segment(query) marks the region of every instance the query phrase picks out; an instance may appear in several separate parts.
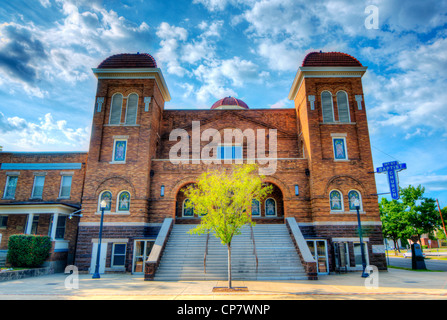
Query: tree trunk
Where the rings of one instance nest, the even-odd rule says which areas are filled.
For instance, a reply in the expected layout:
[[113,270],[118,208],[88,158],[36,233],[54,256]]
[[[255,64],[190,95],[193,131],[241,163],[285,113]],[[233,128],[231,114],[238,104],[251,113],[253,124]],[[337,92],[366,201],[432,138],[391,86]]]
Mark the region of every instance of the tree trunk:
[[230,288],[232,287],[231,278],[231,242],[227,244],[228,252],[228,288]]

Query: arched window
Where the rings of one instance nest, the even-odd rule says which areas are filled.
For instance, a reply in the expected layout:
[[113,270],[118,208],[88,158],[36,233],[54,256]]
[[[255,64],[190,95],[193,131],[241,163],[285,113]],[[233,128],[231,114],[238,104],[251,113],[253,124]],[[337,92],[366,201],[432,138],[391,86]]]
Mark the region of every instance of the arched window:
[[261,214],[260,202],[258,200],[254,199],[253,198],[252,203],[251,212],[252,216],[260,216]]
[[328,91],[323,91],[321,94],[321,101],[323,118],[323,122],[334,122],[334,116],[333,107],[332,94]]
[[126,117],[125,121],[126,125],[136,124],[136,121],[138,109],[138,95],[135,93],[133,93],[128,96],[127,100]]
[[117,211],[122,212],[128,212],[130,207],[130,193],[126,191],[119,192],[117,204],[118,203]]
[[347,93],[344,91],[338,91],[337,94],[337,103],[339,119],[340,122],[350,122],[349,106]]
[[276,202],[273,198],[268,198],[265,202],[265,216],[276,216],[277,213]]
[[112,197],[112,193],[109,191],[104,191],[100,194],[98,204],[98,211],[101,211],[101,207],[100,205],[103,200],[105,200],[107,205],[106,206],[104,209],[104,211],[110,212],[111,211]]
[[123,96],[121,93],[117,93],[112,96],[112,100],[111,107],[110,115],[109,124],[120,124],[121,118],[121,112],[122,106]]
[[343,211],[343,201],[341,192],[337,190],[332,190],[330,193],[329,198],[330,196],[330,207],[331,211]]
[[361,196],[359,192],[355,190],[351,190],[348,194],[349,204],[349,210],[352,211],[356,211],[355,200],[358,200],[359,202],[360,207],[359,210],[362,211],[362,203]]
[[194,209],[192,207],[188,207],[187,204],[191,201],[188,198],[183,201],[182,211],[182,215],[185,217],[193,217],[194,215]]

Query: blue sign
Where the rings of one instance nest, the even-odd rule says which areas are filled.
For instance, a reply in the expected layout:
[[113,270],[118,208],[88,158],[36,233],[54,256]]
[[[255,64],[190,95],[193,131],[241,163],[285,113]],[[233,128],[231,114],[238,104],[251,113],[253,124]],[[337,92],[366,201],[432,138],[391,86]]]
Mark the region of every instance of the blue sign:
[[376,168],[376,172],[379,173],[387,173],[388,180],[390,188],[391,198],[395,200],[399,200],[399,187],[397,171],[398,172],[407,168],[405,163],[400,163],[397,161],[393,161],[391,162],[384,163],[383,162],[382,167]]

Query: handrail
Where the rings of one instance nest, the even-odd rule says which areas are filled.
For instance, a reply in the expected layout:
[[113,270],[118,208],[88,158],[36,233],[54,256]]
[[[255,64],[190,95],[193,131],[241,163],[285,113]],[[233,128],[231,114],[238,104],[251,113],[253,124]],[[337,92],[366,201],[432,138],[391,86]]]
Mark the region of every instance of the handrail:
[[251,224],[250,223],[251,235],[253,243],[253,254],[255,255],[256,263],[256,273],[258,270],[258,258],[257,254],[255,241],[254,237],[253,228]]
[[209,234],[210,233],[207,233],[206,244],[204,256],[204,273],[206,273],[206,261],[208,250]]

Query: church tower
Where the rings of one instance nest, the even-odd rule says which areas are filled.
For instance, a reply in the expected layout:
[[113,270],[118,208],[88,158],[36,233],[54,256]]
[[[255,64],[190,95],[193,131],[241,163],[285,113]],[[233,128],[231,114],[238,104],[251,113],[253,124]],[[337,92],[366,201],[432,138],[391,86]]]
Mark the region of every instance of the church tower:
[[[93,117],[91,138],[86,170],[84,191],[82,199],[83,209],[83,216],[80,222],[77,261],[80,268],[88,268],[96,253],[92,251],[98,233],[101,214],[100,201],[105,200],[103,237],[112,238],[127,246],[132,244],[131,238],[140,236],[144,238],[151,232],[148,228],[148,199],[150,195],[151,171],[151,159],[156,156],[160,135],[160,123],[163,113],[165,102],[170,100],[170,95],[162,73],[153,57],[144,53],[118,54],[105,59],[97,68],[91,69],[98,80]],[[102,246],[109,250],[111,246],[106,244]],[[118,246],[119,250],[130,251]],[[112,251],[116,248],[112,243]]]
[[362,84],[362,78],[367,68],[356,59],[348,54],[337,52],[320,52],[311,52],[306,56],[295,77],[288,98],[294,101],[298,120],[298,130],[300,149],[308,161],[309,175],[310,205],[313,220],[311,224],[314,235],[331,239],[334,246],[350,244],[351,248],[346,247],[346,251],[355,252],[358,239],[356,198],[358,201],[360,214],[371,261],[383,269],[383,254],[376,253],[375,247],[383,245],[377,195],[372,158]]

